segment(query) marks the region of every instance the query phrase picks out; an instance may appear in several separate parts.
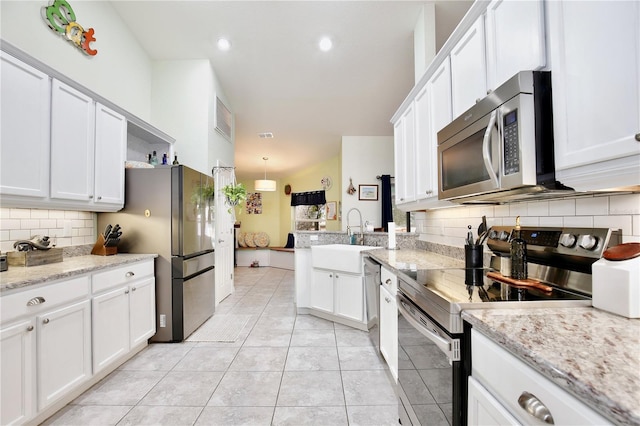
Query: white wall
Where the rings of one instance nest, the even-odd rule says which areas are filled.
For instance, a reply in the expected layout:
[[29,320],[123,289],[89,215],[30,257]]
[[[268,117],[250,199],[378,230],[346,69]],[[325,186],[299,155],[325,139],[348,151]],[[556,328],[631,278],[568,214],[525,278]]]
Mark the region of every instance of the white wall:
[[41,6],[47,6],[51,2],[26,0],[14,1],[2,0],[0,4],[0,36],[6,41],[54,69],[142,119],[163,129],[162,125],[154,123],[150,114],[151,82],[151,64],[148,56],[121,20],[108,1],[77,1],[71,2],[78,23],[86,29],[94,28],[96,41],[91,45],[99,52],[94,56],[88,56],[50,29],[41,16]]
[[417,213],[416,220],[421,240],[459,247],[463,246],[468,224],[473,226],[475,236],[482,216],[486,215],[489,226],[499,225],[514,226],[516,216],[520,216],[522,226],[575,227],[591,227],[621,229],[624,242],[640,242],[640,194],[630,194],[628,195],[602,196],[588,196],[549,201],[538,201],[496,206],[457,207]]
[[435,3],[432,2],[424,4],[414,28],[414,78],[416,83],[418,82],[432,61],[436,54],[436,30],[435,7]]
[[[347,214],[350,209],[355,207],[359,209],[362,214],[363,223],[368,221],[376,227],[381,227],[381,181],[376,176],[386,174],[394,175],[394,160],[393,137],[381,136],[342,136],[342,180],[341,184],[342,198],[342,231],[346,230],[347,222]],[[359,201],[357,191],[352,196],[346,193],[349,183],[349,178],[352,178],[354,187],[358,190],[358,185],[367,184],[379,185],[378,201]],[[357,212],[352,212],[350,219],[350,225],[359,225]]]

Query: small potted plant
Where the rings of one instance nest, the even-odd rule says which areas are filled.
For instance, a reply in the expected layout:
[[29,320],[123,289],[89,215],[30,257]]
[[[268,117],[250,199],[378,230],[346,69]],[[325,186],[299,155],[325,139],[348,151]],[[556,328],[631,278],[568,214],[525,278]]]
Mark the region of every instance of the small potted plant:
[[227,212],[231,213],[232,208],[242,203],[246,199],[247,191],[242,183],[233,183],[227,185],[222,188],[223,193],[226,199],[226,202],[230,207]]

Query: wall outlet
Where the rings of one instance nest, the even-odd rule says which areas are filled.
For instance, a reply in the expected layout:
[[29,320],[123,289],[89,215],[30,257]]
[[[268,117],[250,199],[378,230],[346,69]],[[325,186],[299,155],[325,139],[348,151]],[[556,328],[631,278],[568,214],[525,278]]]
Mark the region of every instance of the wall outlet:
[[166,327],[166,316],[165,314],[161,314],[159,318],[159,326],[162,327]]

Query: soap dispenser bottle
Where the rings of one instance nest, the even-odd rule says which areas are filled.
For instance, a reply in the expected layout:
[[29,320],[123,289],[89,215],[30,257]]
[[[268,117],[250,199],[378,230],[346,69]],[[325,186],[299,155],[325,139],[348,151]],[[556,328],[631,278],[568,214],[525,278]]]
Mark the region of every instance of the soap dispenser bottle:
[[516,219],[516,226],[513,232],[513,236],[511,240],[510,252],[511,260],[511,278],[518,280],[525,280],[528,276],[526,252],[526,241],[521,237],[520,219],[519,215]]

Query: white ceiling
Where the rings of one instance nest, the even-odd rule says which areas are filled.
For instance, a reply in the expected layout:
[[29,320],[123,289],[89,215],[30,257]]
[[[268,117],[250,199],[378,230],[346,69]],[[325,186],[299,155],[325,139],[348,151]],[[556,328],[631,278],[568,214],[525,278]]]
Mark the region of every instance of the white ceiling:
[[[251,179],[264,175],[264,156],[268,157],[267,174],[269,178],[284,177],[339,154],[342,136],[392,136],[393,130],[389,120],[414,85],[413,32],[423,1],[208,1],[139,1],[117,0],[112,5],[153,60],[194,59],[206,58],[210,60],[235,116],[235,159],[237,175]],[[436,44],[439,49],[469,7],[472,1],[436,0]],[[331,36],[335,47],[329,52],[320,52],[316,45],[321,36]],[[227,37],[233,45],[229,52],[220,52],[214,44],[219,37]],[[258,138],[260,132],[273,132],[274,139]]]

